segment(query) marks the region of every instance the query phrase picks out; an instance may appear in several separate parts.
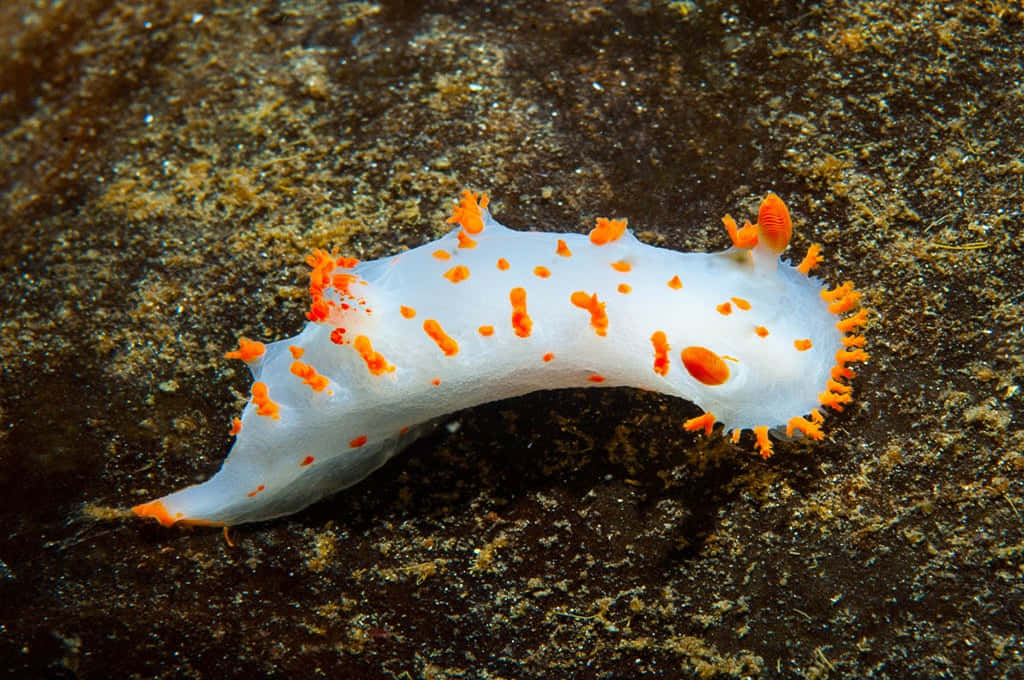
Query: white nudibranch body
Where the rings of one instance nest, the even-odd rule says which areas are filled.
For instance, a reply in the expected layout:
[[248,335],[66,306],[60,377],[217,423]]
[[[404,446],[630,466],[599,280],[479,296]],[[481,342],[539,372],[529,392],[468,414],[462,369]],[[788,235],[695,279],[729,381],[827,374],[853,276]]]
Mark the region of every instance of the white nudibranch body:
[[677,396],[698,404],[706,413],[683,423],[686,429],[710,432],[717,421],[737,439],[742,429],[753,429],[761,455],[771,455],[770,427],[821,439],[822,405],[840,410],[851,398],[849,363],[867,360],[857,330],[866,320],[867,310],[856,311],[859,295],[848,283],[829,291],[807,273],[820,261],[816,245],[797,267],[778,260],[791,235],[790,215],[779,198],[770,194],[762,203],[757,224],[738,228],[728,216],[723,220],[735,245],[722,253],[683,253],[644,245],[625,229],[625,220],[601,220],[589,235],[512,231],[492,219],[485,199],[466,191],[450,221],[460,226],[439,240],[387,258],[361,263],[318,250],[306,260],[311,265],[309,322],[298,336],[266,345],[244,339],[228,356],[245,360],[253,372],[252,399],[232,428],[237,440],[219,472],[209,480],[132,509],[169,526],[177,522],[226,526],[284,516],[364,479],[445,414],[478,404],[557,387],[631,386]]

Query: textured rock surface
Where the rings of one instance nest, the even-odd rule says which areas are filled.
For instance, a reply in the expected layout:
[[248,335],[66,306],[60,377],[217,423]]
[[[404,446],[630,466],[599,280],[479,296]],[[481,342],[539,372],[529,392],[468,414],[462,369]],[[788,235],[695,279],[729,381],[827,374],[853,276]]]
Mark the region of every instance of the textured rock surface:
[[[1024,428],[1021,421],[1024,164],[1020,159],[1024,20],[1018,3],[758,2],[254,3],[12,2],[0,7],[0,423],[0,668],[18,677],[235,676],[407,678],[822,676],[1020,677],[1024,672]],[[354,489],[289,519],[232,531],[233,548],[215,530],[168,530],[123,517],[122,508],[212,474],[231,445],[226,426],[243,402],[249,376],[220,355],[239,335],[276,340],[301,328],[306,251],[336,245],[360,259],[378,257],[441,235],[451,199],[465,186],[490,191],[496,215],[512,227],[587,230],[595,216],[626,216],[646,241],[679,249],[722,248],[721,214],[749,216],[769,188],[786,198],[798,224],[797,249],[822,241],[829,278],[855,280],[878,317],[868,332],[872,360],[856,379],[857,404],[828,422],[829,442],[810,448],[781,444],[772,460],[681,431],[692,405],[628,390],[547,393],[467,411]]]

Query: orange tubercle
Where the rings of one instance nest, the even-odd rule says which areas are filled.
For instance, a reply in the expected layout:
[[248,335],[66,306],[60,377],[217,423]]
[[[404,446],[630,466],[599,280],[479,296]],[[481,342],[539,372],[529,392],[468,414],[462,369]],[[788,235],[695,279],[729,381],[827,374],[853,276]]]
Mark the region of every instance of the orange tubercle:
[[280,406],[270,399],[267,386],[264,382],[253,382],[251,389],[251,393],[253,402],[257,407],[257,414],[263,416],[267,416],[275,419],[279,419]]
[[488,337],[494,335],[494,327],[489,325],[483,325],[478,328],[478,332],[481,336]]
[[605,307],[605,303],[600,301],[596,293],[590,294],[583,291],[576,291],[570,296],[570,300],[573,305],[589,312],[591,316],[591,325],[597,335],[604,337],[607,333],[609,322]]
[[502,271],[507,271],[510,267],[510,263],[504,258],[499,258],[497,261],[497,268]]
[[673,278],[668,281],[667,286],[675,290],[678,290],[682,288],[683,284],[679,276],[675,275]]
[[350,448],[357,448],[361,447],[367,443],[368,439],[367,435],[360,435],[349,442]]
[[247,362],[251,362],[260,357],[265,353],[265,345],[257,341],[252,341],[243,337],[239,339],[239,346],[238,350],[226,352],[224,357],[230,359],[240,359]]
[[550,278],[551,274],[550,270],[544,266],[536,266],[533,270],[534,275],[540,278]]
[[426,334],[432,338],[445,355],[450,356],[457,354],[459,350],[459,345],[454,339],[447,335],[439,323],[433,319],[424,320],[423,327]]
[[403,305],[399,308],[400,313],[403,317],[407,319],[413,319],[416,315],[416,311],[414,308]]
[[521,287],[517,287],[510,290],[510,300],[513,310],[511,320],[512,326],[517,336],[522,338],[529,337],[531,333],[533,322],[527,312],[526,301],[526,290]]
[[620,261],[612,262],[610,265],[613,269],[621,273],[627,273],[631,271],[632,267],[630,263],[623,260],[618,260]]
[[559,256],[566,257],[570,257],[572,254],[566,243],[563,239],[557,239],[557,245],[556,252]]
[[590,232],[589,237],[590,241],[595,245],[605,245],[619,239],[625,232],[627,224],[627,219],[611,220],[604,218],[598,218],[594,229]]
[[444,277],[453,283],[458,283],[469,278],[470,274],[470,270],[464,265],[457,265],[444,273]]

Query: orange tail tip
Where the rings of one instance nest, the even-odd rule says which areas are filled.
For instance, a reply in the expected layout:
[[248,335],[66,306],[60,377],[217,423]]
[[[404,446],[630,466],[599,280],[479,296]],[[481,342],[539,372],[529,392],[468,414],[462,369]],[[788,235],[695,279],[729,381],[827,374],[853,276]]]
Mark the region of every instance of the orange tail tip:
[[137,505],[131,508],[132,512],[139,517],[148,518],[153,518],[165,527],[170,527],[184,518],[180,517],[172,517],[166,509],[163,503],[159,500],[155,500],[144,504]]

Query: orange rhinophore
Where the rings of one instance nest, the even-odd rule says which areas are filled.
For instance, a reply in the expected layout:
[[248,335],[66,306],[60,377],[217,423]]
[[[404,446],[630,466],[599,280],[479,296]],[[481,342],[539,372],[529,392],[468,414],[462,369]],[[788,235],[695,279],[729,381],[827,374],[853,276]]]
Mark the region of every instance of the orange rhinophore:
[[263,416],[267,416],[275,419],[279,419],[280,406],[270,399],[267,384],[257,381],[251,387],[251,393],[253,402],[257,407],[257,414]]
[[588,294],[583,291],[576,291],[570,296],[570,300],[573,305],[589,312],[591,316],[591,325],[597,335],[602,337],[606,336],[609,323],[608,317],[605,308],[605,303],[600,301],[596,293],[592,294]]
[[788,245],[792,235],[792,222],[787,208],[781,199],[773,193],[769,193],[763,200],[759,208],[758,221],[758,239],[776,253],[781,253]]
[[597,218],[596,225],[594,229],[589,233],[589,238],[592,244],[600,246],[608,244],[617,240],[625,233],[627,223],[627,219],[615,219]]
[[526,292],[524,288],[520,287],[515,287],[510,292],[510,302],[513,309],[511,321],[513,329],[518,337],[524,338],[530,336],[533,323],[527,312],[526,301]]
[[246,362],[250,362],[255,360],[264,355],[266,347],[263,343],[256,341],[252,341],[243,337],[239,339],[239,346],[238,350],[226,352],[224,357],[230,359],[240,359]]
[[440,324],[435,319],[429,319],[423,322],[423,328],[426,334],[432,338],[445,355],[450,356],[457,354],[459,350],[459,345],[455,340],[445,333]]
[[291,373],[302,379],[303,383],[307,385],[314,391],[322,391],[328,386],[329,380],[324,376],[319,374],[312,366],[296,360],[292,364],[290,368]]

